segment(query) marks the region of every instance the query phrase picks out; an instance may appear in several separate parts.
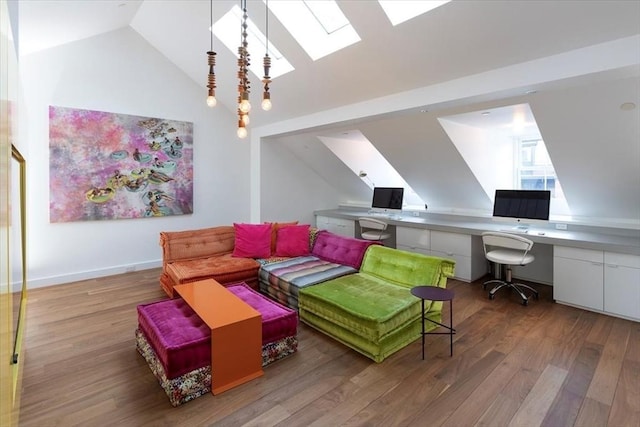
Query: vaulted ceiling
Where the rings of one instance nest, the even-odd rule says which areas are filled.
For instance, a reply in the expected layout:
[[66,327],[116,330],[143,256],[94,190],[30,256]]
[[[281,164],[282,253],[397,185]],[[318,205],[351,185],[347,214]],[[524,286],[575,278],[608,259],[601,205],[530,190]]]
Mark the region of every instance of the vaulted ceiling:
[[[252,118],[254,126],[274,122],[451,80],[478,73],[638,34],[640,23],[638,1],[454,1],[399,25],[393,27],[375,0],[338,0],[339,5],[360,36],[360,42],[314,62],[271,14],[269,37],[296,69],[275,80],[272,86],[274,109],[268,114],[255,114]],[[20,2],[20,45],[24,53],[80,39],[129,25],[202,87],[206,85],[206,52],[209,48],[209,0],[85,1],[29,0]],[[237,96],[236,63],[235,55],[216,40],[218,95],[219,101],[233,112]],[[250,18],[264,31],[265,7],[262,1],[250,0],[247,7]],[[214,22],[238,1],[214,0]],[[251,75],[254,97],[259,95],[259,77]]]
[[[276,79],[271,88],[274,107],[269,113],[259,111],[252,115],[252,127],[268,127],[332,110],[338,118],[342,109],[352,105],[350,117],[360,117],[353,123],[306,120],[311,125],[272,127],[280,142],[349,200],[367,200],[369,192],[318,143],[318,134],[331,135],[357,128],[384,154],[422,198],[434,205],[454,209],[487,210],[491,203],[437,122],[437,116],[524,102],[530,103],[569,200],[578,215],[630,219],[640,218],[640,184],[639,110],[621,113],[619,106],[626,101],[640,105],[640,2],[624,0],[562,1],[454,1],[394,27],[374,0],[336,0],[360,36],[362,41],[314,62],[271,14],[269,37],[296,69]],[[23,54],[129,26],[202,88],[203,102],[206,95],[206,52],[209,48],[209,0],[82,1],[30,0],[20,2],[20,46]],[[234,115],[237,92],[235,55],[216,40],[218,103]],[[484,89],[493,70],[507,70],[512,90]],[[265,6],[262,1],[248,0],[249,17],[264,30]],[[215,0],[213,4],[215,22],[238,1]],[[455,92],[456,82],[479,86],[472,96]],[[604,171],[589,189],[584,184],[591,170]],[[254,98],[259,98],[259,76],[251,75]],[[603,170],[616,163],[619,177]],[[538,90],[534,98],[523,95],[525,90]],[[590,63],[583,73],[579,68],[581,60]],[[592,50],[598,57],[588,58]]]

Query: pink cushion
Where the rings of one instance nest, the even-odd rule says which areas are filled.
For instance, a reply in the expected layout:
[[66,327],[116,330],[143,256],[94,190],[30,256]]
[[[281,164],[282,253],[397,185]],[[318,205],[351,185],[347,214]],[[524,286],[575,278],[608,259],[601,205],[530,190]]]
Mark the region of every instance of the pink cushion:
[[275,254],[276,249],[277,231],[282,228],[287,226],[298,225],[298,221],[293,221],[289,222],[274,222],[270,224],[272,224],[271,243],[271,250],[272,254]]
[[379,241],[370,241],[337,235],[326,230],[323,230],[318,232],[311,254],[323,260],[352,267],[359,270],[363,260],[366,250],[373,245],[380,245]]
[[271,224],[242,224],[234,223],[235,235],[235,241],[233,253],[233,257],[252,258],[269,258],[271,254]]
[[298,319],[297,312],[278,303],[253,290],[246,283],[239,283],[226,288],[260,313],[262,317],[262,339],[263,345],[269,343],[279,340],[283,338],[296,335]]
[[293,257],[300,256],[304,256],[309,254],[309,230],[310,226],[308,225],[303,225],[289,226],[281,228],[277,231],[276,248],[275,256]]

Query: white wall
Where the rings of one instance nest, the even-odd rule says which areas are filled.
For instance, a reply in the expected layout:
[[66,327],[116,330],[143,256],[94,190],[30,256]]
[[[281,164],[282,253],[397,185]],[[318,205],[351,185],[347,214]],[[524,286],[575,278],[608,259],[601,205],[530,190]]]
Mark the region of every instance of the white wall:
[[[295,156],[294,151],[288,148],[286,143],[279,141],[264,141],[261,145],[260,203],[261,218],[265,221],[286,221],[297,220],[301,223],[307,223],[315,226],[314,210],[337,208],[339,204],[348,201],[343,191],[338,190],[314,170]],[[327,149],[319,142],[315,142],[319,149]],[[306,144],[301,141],[301,145]]]
[[[235,116],[220,107],[209,109],[205,103],[205,86],[196,84],[131,29],[127,28],[30,55],[21,58],[20,70],[24,94],[24,103],[21,113],[21,134],[26,146],[28,198],[28,241],[29,287],[44,286],[123,272],[160,266],[161,251],[159,243],[159,231],[193,229],[249,220],[249,144],[239,141],[235,135]],[[160,218],[111,220],[63,223],[49,223],[49,176],[48,109],[51,105],[194,122],[194,187],[193,214]],[[203,83],[207,72],[203,66]]]

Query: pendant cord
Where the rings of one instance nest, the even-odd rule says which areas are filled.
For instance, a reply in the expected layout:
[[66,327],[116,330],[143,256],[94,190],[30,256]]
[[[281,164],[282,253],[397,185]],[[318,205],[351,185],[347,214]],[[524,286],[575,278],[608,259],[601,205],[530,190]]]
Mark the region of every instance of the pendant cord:
[[213,0],[210,0],[210,50],[213,51]]
[[269,11],[268,4],[268,0],[265,0],[265,4],[266,24],[266,32],[265,30],[266,36],[266,41],[265,45],[266,47],[266,51],[265,55],[268,56],[269,48],[269,21],[268,17]]

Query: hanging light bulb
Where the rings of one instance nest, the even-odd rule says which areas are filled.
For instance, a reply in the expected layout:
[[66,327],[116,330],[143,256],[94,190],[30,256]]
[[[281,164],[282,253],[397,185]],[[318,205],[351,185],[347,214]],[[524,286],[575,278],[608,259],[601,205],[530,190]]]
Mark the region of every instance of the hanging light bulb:
[[272,106],[272,104],[270,98],[270,94],[267,92],[266,91],[263,95],[263,99],[261,105],[261,106],[264,111],[268,111],[271,110]]
[[237,136],[242,139],[246,138],[248,133],[246,128],[242,120],[243,119],[239,120],[237,132]]
[[250,120],[249,115],[248,113],[244,113],[242,114],[241,115],[241,119],[244,125],[246,126],[250,124]]
[[217,103],[215,96],[215,90],[216,86],[215,79],[215,73],[214,69],[216,52],[213,49],[213,0],[210,0],[210,29],[209,27],[210,35],[210,49],[207,53],[209,70],[207,87],[208,89],[208,94],[206,102],[209,107],[215,107]]
[[249,94],[247,92],[243,92],[241,96],[241,100],[239,104],[239,109],[244,113],[249,113],[251,109],[251,105],[248,98]]
[[210,94],[207,98],[206,102],[209,107],[215,107],[217,104],[217,100],[213,94]]

